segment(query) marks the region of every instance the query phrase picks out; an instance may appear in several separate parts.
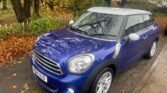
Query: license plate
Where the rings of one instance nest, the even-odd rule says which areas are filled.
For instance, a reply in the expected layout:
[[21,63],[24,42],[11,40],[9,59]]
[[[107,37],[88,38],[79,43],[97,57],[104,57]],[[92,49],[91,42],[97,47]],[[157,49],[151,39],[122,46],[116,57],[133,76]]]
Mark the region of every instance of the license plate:
[[40,72],[33,66],[32,67],[33,73],[37,76],[42,80],[47,83],[48,81],[47,76],[44,75]]

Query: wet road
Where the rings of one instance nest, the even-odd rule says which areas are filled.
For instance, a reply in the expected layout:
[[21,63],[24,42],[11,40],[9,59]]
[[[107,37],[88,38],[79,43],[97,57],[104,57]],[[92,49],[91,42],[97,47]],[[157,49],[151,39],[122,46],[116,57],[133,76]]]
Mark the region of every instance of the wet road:
[[[34,78],[32,74],[30,63],[26,60],[24,60],[24,61],[18,64],[6,66],[0,68],[0,93],[47,93],[47,91],[40,87]],[[110,89],[110,93],[133,93],[134,90],[137,85],[144,76],[145,74],[152,65],[157,56],[160,52],[166,42],[165,38],[161,38],[160,42],[158,44],[158,50],[155,57],[149,60],[141,58],[139,61],[133,64],[127,69],[123,72],[118,75],[115,79],[111,91]]]

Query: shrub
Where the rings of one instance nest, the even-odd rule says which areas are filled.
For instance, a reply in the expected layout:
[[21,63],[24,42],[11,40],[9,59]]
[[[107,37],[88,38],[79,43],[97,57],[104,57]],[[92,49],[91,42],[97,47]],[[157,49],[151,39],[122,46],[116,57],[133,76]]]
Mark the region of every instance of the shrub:
[[29,31],[26,31],[28,34],[33,35],[38,35],[42,33],[47,32],[51,30],[53,30],[59,28],[62,24],[63,26],[62,22],[63,24],[62,20],[58,19],[56,19],[49,17],[45,17],[45,18],[34,20],[33,20],[27,24],[25,25],[28,27],[25,27],[24,23],[17,23],[9,25],[0,26],[0,39],[2,39],[8,36],[13,35],[21,35],[25,33],[24,29],[25,30],[25,29]]
[[141,0],[136,0],[134,1],[128,1],[126,5],[125,6],[125,7],[130,8],[140,9],[152,11],[157,8],[156,5],[152,4],[147,1]]
[[76,0],[74,3],[73,7],[75,11],[77,16],[80,15],[89,8],[93,6],[108,6],[105,0]]
[[14,24],[7,26],[8,25],[0,26],[0,38],[4,38],[12,34],[20,34],[18,33],[23,32],[23,24],[17,23],[19,24]]
[[38,35],[45,32],[49,32],[48,31],[56,29],[61,26],[62,22],[60,19],[54,19],[50,17],[44,17],[46,18],[31,21],[28,25],[28,29],[31,34],[34,35]]
[[32,34],[42,33],[40,32],[45,31],[46,31],[46,20],[44,19],[40,19],[38,20],[34,20],[29,23],[28,28],[29,32]]

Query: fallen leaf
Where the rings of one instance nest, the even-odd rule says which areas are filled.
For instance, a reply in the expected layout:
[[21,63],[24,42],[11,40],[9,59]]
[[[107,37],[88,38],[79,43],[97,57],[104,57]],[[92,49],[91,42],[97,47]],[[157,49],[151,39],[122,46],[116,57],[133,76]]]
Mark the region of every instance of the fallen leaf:
[[0,64],[2,65],[7,63],[11,63],[11,62],[15,64],[19,64],[23,62],[21,61],[16,61],[18,62],[14,61],[22,57],[25,57],[31,55],[32,49],[32,47],[36,39],[36,36],[9,36],[8,38],[1,40],[0,41]]
[[16,73],[15,73],[11,76],[15,77],[16,75]]
[[20,93],[25,93],[25,91],[23,90],[21,90]]
[[18,87],[15,85],[11,87],[14,89],[16,89]]
[[25,83],[23,88],[26,90],[30,89],[29,88],[28,84],[26,83]]

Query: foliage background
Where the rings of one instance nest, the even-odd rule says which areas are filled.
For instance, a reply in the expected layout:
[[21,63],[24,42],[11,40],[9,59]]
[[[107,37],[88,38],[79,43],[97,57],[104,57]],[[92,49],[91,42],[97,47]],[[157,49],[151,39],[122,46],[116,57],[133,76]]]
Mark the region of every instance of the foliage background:
[[[0,64],[11,63],[15,60],[19,59],[22,57],[26,57],[30,55],[31,53],[32,47],[34,43],[36,38],[41,34],[49,31],[53,31],[64,27],[68,24],[69,20],[74,19],[81,15],[82,13],[86,11],[87,8],[94,6],[105,6],[109,5],[103,0],[29,0],[31,1],[30,12],[30,17],[26,18],[24,23],[18,23],[11,3],[10,1],[12,0],[4,0],[7,2],[3,3],[1,1],[0,12],[0,60]],[[156,21],[160,24],[162,28],[164,28],[167,21],[166,14],[167,16],[167,8],[159,8],[155,5],[150,3],[145,0],[128,0],[124,7],[128,8],[132,8],[148,10],[152,12],[156,16],[162,16],[160,17],[156,17]],[[34,3],[35,1],[39,1],[39,15],[40,16],[34,15]],[[120,7],[118,2],[114,1],[113,3],[112,1],[112,6],[116,7]],[[26,0],[20,0],[23,5],[25,1]],[[2,7],[6,5],[6,8]]]

